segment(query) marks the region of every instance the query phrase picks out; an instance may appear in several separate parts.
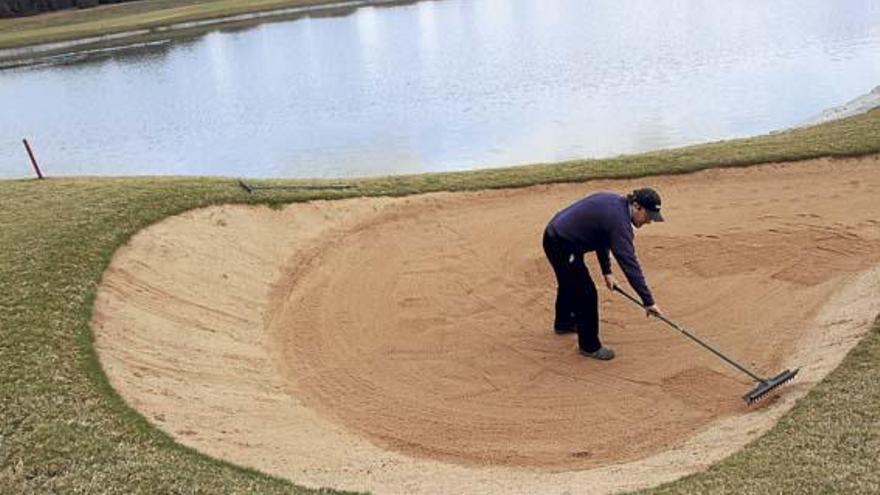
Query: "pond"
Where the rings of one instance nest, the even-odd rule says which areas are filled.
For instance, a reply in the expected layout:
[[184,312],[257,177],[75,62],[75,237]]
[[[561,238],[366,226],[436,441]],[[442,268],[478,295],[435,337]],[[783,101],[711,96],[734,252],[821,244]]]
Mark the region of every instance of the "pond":
[[24,177],[32,173],[21,139],[27,137],[47,175],[213,175],[239,177],[345,177],[461,170],[615,155],[765,133],[795,125],[867,92],[880,83],[880,3],[870,0],[785,0],[781,1],[641,0],[439,0],[392,7],[365,7],[339,17],[306,17],[231,31],[217,30],[195,38],[64,58],[49,64],[0,70],[0,177]]

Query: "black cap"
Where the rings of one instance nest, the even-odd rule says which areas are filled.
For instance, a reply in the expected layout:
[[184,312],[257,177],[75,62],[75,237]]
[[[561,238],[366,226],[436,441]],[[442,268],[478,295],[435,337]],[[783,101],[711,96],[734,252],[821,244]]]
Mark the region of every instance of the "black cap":
[[660,211],[661,203],[661,199],[658,193],[653,188],[642,188],[633,191],[631,195],[633,202],[637,203],[645,209],[652,221],[659,222],[663,222],[664,219]]

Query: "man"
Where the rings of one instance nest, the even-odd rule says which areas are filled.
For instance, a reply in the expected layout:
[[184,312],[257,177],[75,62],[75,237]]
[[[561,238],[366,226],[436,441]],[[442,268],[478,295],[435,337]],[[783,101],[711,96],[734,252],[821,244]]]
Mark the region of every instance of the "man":
[[661,314],[642,273],[633,245],[634,227],[639,228],[652,222],[665,221],[660,212],[661,198],[653,188],[641,188],[626,196],[605,192],[589,195],[557,213],[546,227],[543,239],[544,251],[556,275],[558,287],[556,296],[554,330],[558,335],[577,331],[579,350],[582,355],[602,360],[614,359],[614,350],[601,344],[599,337],[598,299],[595,286],[584,263],[583,254],[594,250],[607,286],[611,290],[618,284],[612,273],[609,252],[613,253],[627,280],[641,298],[648,316]]

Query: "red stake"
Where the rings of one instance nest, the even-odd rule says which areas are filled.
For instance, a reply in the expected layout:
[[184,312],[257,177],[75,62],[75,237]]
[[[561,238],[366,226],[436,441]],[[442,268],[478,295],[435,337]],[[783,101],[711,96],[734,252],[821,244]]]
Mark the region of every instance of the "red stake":
[[28,153],[31,162],[33,167],[36,172],[39,180],[44,178],[40,169],[30,146],[27,140],[23,139],[23,143]]

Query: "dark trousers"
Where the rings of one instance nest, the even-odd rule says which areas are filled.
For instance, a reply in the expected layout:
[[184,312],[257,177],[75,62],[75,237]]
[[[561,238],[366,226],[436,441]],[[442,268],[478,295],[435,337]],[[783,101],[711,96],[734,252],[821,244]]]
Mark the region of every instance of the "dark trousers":
[[602,347],[598,335],[599,325],[597,292],[583,259],[583,253],[578,253],[564,241],[553,235],[552,231],[544,230],[543,245],[546,256],[554,271],[557,281],[554,328],[561,331],[576,326],[580,349],[592,353]]

